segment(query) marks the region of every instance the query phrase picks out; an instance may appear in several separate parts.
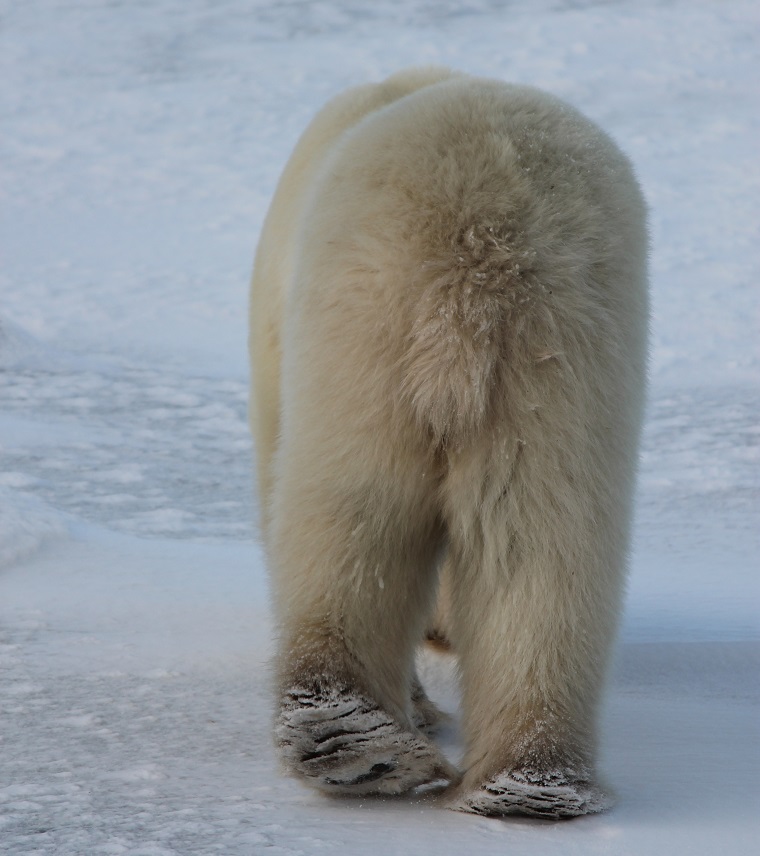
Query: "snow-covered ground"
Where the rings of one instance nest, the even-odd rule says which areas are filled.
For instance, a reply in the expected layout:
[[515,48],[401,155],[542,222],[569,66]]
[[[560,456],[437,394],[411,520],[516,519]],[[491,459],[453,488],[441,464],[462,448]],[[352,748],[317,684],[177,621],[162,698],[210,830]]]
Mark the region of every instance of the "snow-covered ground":
[[[760,838],[759,610],[760,456],[760,170],[759,164],[760,16],[755,2],[542,0],[525,5],[505,0],[299,0],[161,0],[152,4],[113,0],[1,0],[0,5],[0,806],[0,852],[11,854],[439,854],[702,854],[755,852]],[[256,240],[276,179],[300,130],[325,99],[342,88],[418,63],[439,64],[543,87],[571,101],[610,131],[633,158],[652,208],[654,309],[651,398],[645,441],[628,608],[604,721],[603,768],[618,793],[618,806],[605,815],[559,824],[522,820],[495,821],[448,812],[424,799],[329,801],[280,776],[270,747],[267,687],[271,629],[262,556],[253,539],[250,444],[245,423],[247,281]],[[452,662],[426,653],[421,666],[433,695],[451,712],[457,709]],[[461,748],[454,726],[443,738],[454,759]]]

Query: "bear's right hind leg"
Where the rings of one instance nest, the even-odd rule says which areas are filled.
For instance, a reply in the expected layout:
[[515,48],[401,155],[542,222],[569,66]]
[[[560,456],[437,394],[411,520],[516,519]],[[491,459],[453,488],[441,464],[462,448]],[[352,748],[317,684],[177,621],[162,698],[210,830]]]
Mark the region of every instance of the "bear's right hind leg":
[[[584,446],[556,442],[526,428],[513,438],[506,435],[501,456],[485,444],[452,467],[448,486],[451,512],[452,624],[462,680],[463,726],[467,741],[464,779],[453,800],[457,809],[492,817],[518,814],[548,818],[565,818],[602,811],[611,803],[595,773],[596,725],[601,691],[620,604],[624,574],[624,498],[584,463],[594,456],[581,454]],[[478,501],[466,503],[468,492],[478,489]]]

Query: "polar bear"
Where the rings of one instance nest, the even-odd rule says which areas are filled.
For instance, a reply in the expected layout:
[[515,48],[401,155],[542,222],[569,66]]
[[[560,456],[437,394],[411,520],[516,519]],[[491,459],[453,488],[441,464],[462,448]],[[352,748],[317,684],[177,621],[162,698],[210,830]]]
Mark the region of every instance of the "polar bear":
[[[648,314],[645,204],[629,163],[610,138],[570,106],[538,90],[436,69],[412,69],[378,84],[353,88],[328,103],[307,128],[286,166],[264,225],[256,255],[250,305],[252,378],[251,423],[256,449],[262,532],[271,574],[278,627],[276,741],[288,769],[324,792],[391,794],[438,782],[454,808],[496,817],[513,813],[561,818],[602,810],[608,801],[595,773],[595,730],[602,685],[621,605],[645,384]],[[436,713],[415,677],[413,656],[433,613],[439,575],[447,582],[446,632],[460,661],[465,752],[461,774],[444,757],[428,734]]]

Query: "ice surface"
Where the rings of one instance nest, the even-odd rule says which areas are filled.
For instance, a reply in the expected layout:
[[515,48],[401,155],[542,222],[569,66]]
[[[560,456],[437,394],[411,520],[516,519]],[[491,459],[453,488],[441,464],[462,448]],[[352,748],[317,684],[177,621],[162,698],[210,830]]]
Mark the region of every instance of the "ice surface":
[[[0,33],[0,247],[0,852],[11,854],[231,854],[408,853],[615,854],[753,852],[760,834],[756,794],[760,749],[758,720],[760,385],[757,119],[759,14],[751,0],[638,3],[385,0],[302,2],[171,0],[150,4],[39,0],[4,5]],[[561,824],[524,820],[496,821],[444,811],[433,798],[343,800],[320,797],[280,774],[272,752],[268,662],[272,636],[262,556],[253,539],[250,445],[246,428],[246,291],[255,242],[276,180],[299,131],[326,98],[352,83],[374,80],[410,63],[434,63],[541,86],[569,100],[609,130],[633,158],[652,209],[653,333],[652,392],[646,428],[628,607],[603,725],[603,770],[619,801],[610,813]],[[453,663],[426,652],[419,670],[435,702],[455,714],[457,701]],[[455,723],[443,733],[443,748],[454,761],[462,748]]]

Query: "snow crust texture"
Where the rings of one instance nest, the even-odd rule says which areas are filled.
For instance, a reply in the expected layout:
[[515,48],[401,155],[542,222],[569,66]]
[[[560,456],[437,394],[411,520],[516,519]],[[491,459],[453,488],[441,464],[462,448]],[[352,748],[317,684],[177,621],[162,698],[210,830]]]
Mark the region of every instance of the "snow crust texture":
[[0,568],[9,566],[32,555],[45,543],[65,538],[68,532],[63,516],[34,497],[9,488],[2,487],[0,481]]
[[[247,392],[242,380],[189,376],[163,366],[115,365],[92,359],[74,358],[51,351],[42,367],[24,361],[5,375],[0,386],[0,487],[21,487],[44,504],[130,534],[181,538],[221,537],[229,539],[250,539],[252,532],[252,491],[251,448],[245,413]],[[44,414],[44,426],[32,425],[27,417],[34,412]]]

